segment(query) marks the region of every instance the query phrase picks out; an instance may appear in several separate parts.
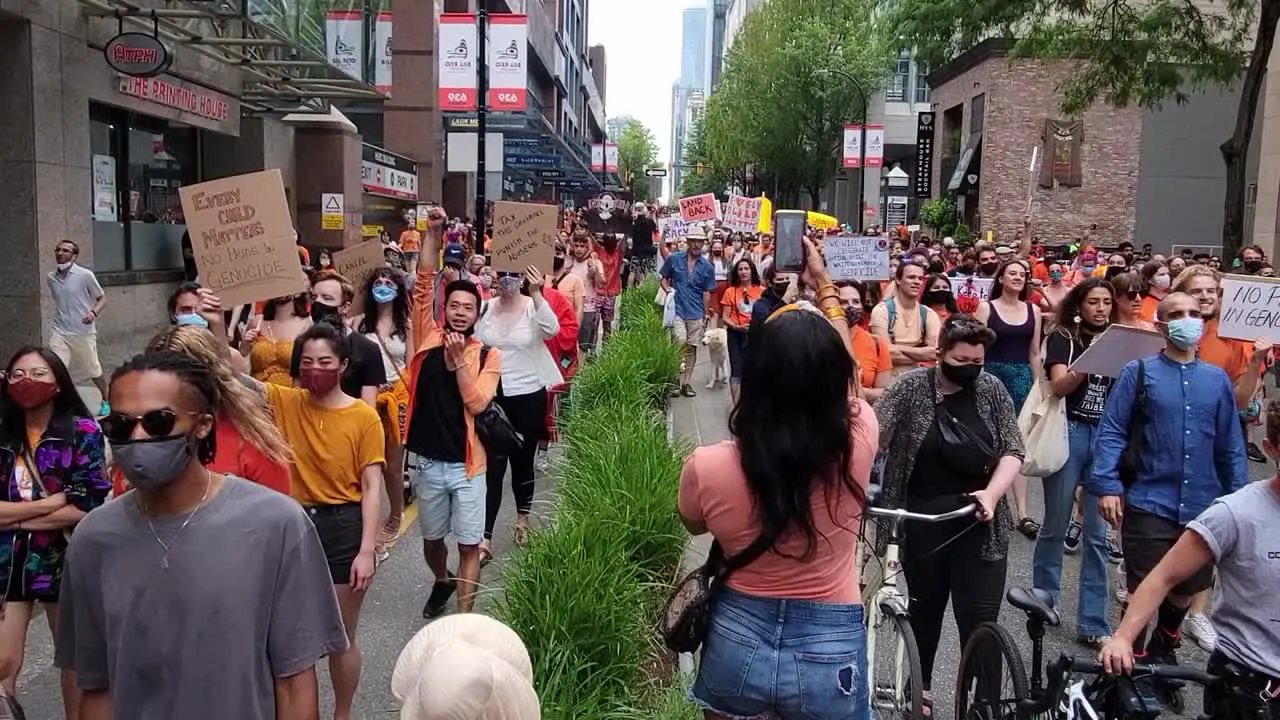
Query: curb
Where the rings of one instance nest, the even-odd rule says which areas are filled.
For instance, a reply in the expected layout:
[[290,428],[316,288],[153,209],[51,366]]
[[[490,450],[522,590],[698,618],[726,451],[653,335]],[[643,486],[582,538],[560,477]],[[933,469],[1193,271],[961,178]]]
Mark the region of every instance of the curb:
[[[692,653],[680,653],[677,657],[679,674],[682,681],[687,685],[691,684],[695,678],[696,672],[696,661]],[[674,410],[669,401],[666,411],[667,439],[669,444],[674,441]],[[693,570],[686,566],[682,558],[680,578],[686,575]],[[685,551],[681,557],[687,557],[687,551],[692,539],[686,542]]]

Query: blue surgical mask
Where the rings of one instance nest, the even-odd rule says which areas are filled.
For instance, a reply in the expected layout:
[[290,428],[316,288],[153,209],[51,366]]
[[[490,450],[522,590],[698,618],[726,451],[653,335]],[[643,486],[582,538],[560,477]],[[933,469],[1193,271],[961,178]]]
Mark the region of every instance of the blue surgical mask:
[[209,323],[204,317],[198,314],[192,313],[177,316],[174,321],[177,326],[195,326],[207,329],[209,328]]
[[373,285],[372,291],[372,295],[376,303],[383,304],[391,302],[398,296],[398,291],[395,287],[383,284]]
[[1183,350],[1188,350],[1195,346],[1201,338],[1204,330],[1204,324],[1202,318],[1188,317],[1173,319],[1167,323],[1167,337],[1174,345]]

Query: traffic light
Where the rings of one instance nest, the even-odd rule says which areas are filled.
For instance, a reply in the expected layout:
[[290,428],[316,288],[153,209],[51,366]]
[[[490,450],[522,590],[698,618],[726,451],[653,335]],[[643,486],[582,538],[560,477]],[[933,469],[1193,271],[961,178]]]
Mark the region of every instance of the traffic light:
[[704,165],[702,162],[698,162],[695,167],[696,174],[700,175],[704,175]]

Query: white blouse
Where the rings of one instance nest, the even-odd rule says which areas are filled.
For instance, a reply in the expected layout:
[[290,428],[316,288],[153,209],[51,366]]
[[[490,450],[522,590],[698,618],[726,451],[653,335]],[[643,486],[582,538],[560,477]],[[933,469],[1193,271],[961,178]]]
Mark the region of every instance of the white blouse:
[[381,341],[377,332],[364,333],[368,339],[378,344],[383,362],[388,384],[400,379],[400,370],[406,367],[406,360],[407,350],[405,338],[399,335],[394,335]]
[[523,311],[515,316],[498,316],[494,309],[496,300],[488,302],[476,326],[475,335],[483,343],[500,350],[502,394],[507,397],[530,394],[559,384],[564,381],[559,366],[544,343],[559,333],[559,322],[549,304],[544,300],[539,304],[530,299]]

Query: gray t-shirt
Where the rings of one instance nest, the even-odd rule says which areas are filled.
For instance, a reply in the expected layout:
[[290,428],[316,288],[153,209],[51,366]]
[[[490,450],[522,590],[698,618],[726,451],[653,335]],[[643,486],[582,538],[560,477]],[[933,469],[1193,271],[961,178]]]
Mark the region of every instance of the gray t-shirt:
[[1273,479],[1253,483],[1227,496],[1219,498],[1186,527],[1205,540],[1216,561],[1218,579],[1213,605],[1212,620],[1218,636],[1217,648],[1233,661],[1271,677],[1280,676],[1280,604],[1274,600],[1280,596],[1280,498],[1275,491]]
[[134,720],[273,720],[276,716],[274,678],[290,676],[313,666],[320,658],[349,646],[318,532],[300,506],[288,496],[229,475],[220,490],[179,534],[185,516],[154,521],[155,534],[170,544],[167,569],[161,566],[164,552],[130,493],[93,510],[79,523],[70,544],[61,591],[61,619],[54,658],[59,668],[75,670],[81,689],[109,691],[113,717]]
[[65,335],[87,335],[95,332],[95,324],[85,324],[82,319],[104,293],[93,271],[73,263],[68,270],[65,276],[61,276],[56,270],[48,274],[47,279],[55,308],[52,328],[55,332]]

